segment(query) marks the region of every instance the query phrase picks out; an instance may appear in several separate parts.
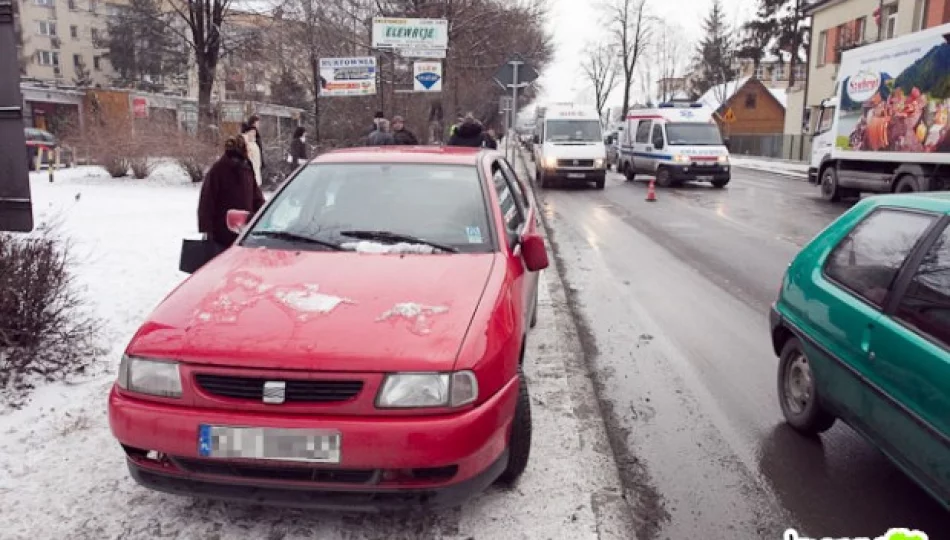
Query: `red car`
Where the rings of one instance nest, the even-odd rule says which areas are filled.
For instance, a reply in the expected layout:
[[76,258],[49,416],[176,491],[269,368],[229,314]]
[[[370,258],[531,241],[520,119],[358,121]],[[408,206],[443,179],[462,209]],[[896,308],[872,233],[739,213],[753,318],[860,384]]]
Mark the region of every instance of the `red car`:
[[545,244],[537,229],[537,211],[529,192],[500,152],[434,147],[391,147],[348,150],[326,153],[298,171],[254,217],[235,210],[227,214],[230,228],[242,231],[235,245],[196,271],[158,306],[128,344],[109,401],[110,426],[125,452],[132,477],[146,487],[176,494],[306,507],[364,509],[455,506],[495,482],[515,482],[527,465],[531,442],[530,403],[522,369],[526,335],[536,316],[538,272],[549,265]]

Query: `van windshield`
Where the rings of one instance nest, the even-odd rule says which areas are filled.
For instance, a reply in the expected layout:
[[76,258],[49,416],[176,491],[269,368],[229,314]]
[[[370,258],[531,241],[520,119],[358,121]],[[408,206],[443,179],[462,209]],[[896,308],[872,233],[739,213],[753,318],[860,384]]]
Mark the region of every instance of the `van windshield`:
[[562,141],[581,142],[602,142],[601,127],[600,122],[596,120],[552,120],[547,122],[546,129],[545,139],[554,142]]
[[698,123],[666,123],[667,137],[670,145],[718,146],[723,145],[722,137],[718,127],[714,124]]

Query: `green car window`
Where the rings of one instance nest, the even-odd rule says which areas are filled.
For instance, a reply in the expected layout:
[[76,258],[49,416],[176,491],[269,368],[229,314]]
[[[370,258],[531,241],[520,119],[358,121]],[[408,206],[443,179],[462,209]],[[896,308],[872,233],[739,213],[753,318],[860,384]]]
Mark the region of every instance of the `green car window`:
[[950,349],[950,229],[946,229],[929,251],[918,268],[897,310],[896,317],[937,340]]
[[890,209],[879,209],[870,214],[839,243],[829,257],[825,270],[828,277],[877,307],[882,307],[888,292],[904,261],[924,233],[935,220],[936,216],[920,213]]

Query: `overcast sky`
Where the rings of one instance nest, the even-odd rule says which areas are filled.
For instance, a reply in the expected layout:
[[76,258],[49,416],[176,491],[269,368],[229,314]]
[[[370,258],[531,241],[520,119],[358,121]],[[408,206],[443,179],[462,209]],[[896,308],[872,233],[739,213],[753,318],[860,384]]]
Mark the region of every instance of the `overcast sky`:
[[[555,56],[552,65],[542,73],[543,92],[540,101],[593,101],[589,84],[584,80],[580,66],[583,58],[583,49],[588,42],[600,39],[607,39],[603,10],[596,7],[603,3],[623,0],[548,0],[551,6],[548,24],[554,38]],[[648,10],[655,16],[678,25],[683,29],[683,39],[690,43],[686,50],[690,56],[700,36],[701,23],[712,5],[712,0],[647,0]],[[756,0],[723,0],[728,22],[732,24],[744,22],[754,15]],[[610,98],[608,105],[618,105],[622,100],[622,91],[619,85]],[[639,93],[639,84],[634,84],[633,91]]]

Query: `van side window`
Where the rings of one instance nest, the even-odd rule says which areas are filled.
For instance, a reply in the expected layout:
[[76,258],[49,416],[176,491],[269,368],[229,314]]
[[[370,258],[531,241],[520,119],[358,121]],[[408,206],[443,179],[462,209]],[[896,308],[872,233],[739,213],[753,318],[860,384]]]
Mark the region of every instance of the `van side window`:
[[652,139],[654,146],[661,146],[664,140],[662,127],[659,123],[653,126]]
[[652,120],[641,120],[638,125],[635,139],[637,143],[645,143],[649,142],[650,131]]
[[946,229],[923,259],[898,306],[896,317],[920,331],[941,342],[944,347],[950,348],[950,229]]
[[887,209],[881,209],[873,212],[852,230],[835,248],[828,258],[825,268],[826,275],[845,288],[875,306],[882,307],[897,275],[911,251],[936,218],[932,215]]

